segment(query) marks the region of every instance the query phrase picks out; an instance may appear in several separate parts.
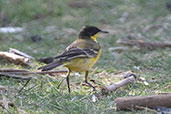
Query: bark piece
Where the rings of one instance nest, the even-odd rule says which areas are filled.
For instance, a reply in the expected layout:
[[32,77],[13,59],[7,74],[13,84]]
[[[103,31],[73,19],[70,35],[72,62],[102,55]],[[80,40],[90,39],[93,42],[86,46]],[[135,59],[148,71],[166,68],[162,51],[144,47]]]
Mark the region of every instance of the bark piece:
[[29,65],[30,60],[28,59],[30,58],[26,58],[22,56],[14,54],[15,53],[4,52],[0,52],[0,57],[1,57],[15,64],[20,65]]
[[116,104],[117,109],[120,110],[126,110],[139,109],[141,109],[137,107],[145,107],[152,108],[152,109],[157,106],[170,107],[171,109],[171,93],[168,94],[157,95],[143,96],[127,97],[116,98],[114,101]]

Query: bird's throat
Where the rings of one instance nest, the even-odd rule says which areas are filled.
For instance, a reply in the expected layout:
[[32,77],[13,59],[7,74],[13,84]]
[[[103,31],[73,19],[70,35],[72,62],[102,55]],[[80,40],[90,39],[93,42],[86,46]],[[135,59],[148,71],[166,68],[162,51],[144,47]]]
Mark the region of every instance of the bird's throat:
[[96,39],[99,34],[98,33],[96,34],[95,35],[90,37],[92,39],[96,42],[98,41]]

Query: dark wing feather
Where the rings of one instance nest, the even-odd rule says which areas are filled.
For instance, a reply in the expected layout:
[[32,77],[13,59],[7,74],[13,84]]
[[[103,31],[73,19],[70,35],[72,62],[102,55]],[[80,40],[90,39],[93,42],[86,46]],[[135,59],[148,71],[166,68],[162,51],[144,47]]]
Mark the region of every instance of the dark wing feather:
[[53,62],[46,65],[38,68],[40,70],[41,69],[43,71],[47,71],[59,66],[63,64],[62,63],[61,61],[56,61],[58,62]]
[[55,57],[55,59],[66,60],[70,60],[76,58],[90,58],[95,57],[98,53],[99,50],[95,49],[88,48],[90,49],[84,48],[73,47],[71,48],[70,48],[60,55]]
[[71,48],[65,51],[65,52],[60,55],[55,57],[55,59],[59,59],[58,61],[54,62],[51,63],[37,69],[42,69],[42,71],[45,71],[50,70],[63,64],[64,63],[69,61],[75,58],[90,58],[95,57],[98,53],[99,50],[95,49],[90,49],[92,48],[88,49],[84,49],[83,47],[83,49],[75,47]]

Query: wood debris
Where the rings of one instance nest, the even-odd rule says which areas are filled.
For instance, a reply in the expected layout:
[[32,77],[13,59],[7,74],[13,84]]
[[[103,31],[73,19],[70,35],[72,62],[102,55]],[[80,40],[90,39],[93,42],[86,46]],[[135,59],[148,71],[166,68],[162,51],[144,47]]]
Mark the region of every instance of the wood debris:
[[14,74],[8,73],[4,73],[0,72],[0,76],[4,76],[10,78],[20,79],[25,80],[29,80],[33,77],[31,76],[22,76]]
[[10,48],[9,52],[0,51],[0,57],[9,61],[17,65],[29,65],[30,61],[31,57],[32,58],[34,57],[30,56],[27,54],[18,50],[11,48]]
[[62,70],[58,71],[57,70],[49,71],[43,71],[31,72],[27,70],[11,69],[0,69],[0,73],[12,74],[25,75],[31,75],[36,74],[47,75],[45,74],[53,75],[61,73],[67,73],[67,71],[66,70]]
[[140,109],[142,109],[138,107],[147,107],[152,109],[157,106],[170,107],[171,109],[171,93],[169,94],[157,95],[143,96],[127,97],[116,98],[114,101],[118,110],[125,110]]
[[127,74],[123,74],[125,78],[122,80],[118,82],[108,86],[101,86],[101,91],[102,95],[108,94],[109,92],[114,91],[119,88],[124,86],[125,85],[126,85],[135,81],[136,79],[136,75],[132,73],[128,72],[125,73]]
[[17,65],[28,65],[30,61],[29,58],[27,58],[17,55],[13,53],[7,52],[0,52],[0,57],[5,59]]
[[120,45],[129,46],[136,46],[140,48],[162,48],[171,47],[171,42],[154,42],[156,43],[152,42],[145,42],[141,40],[119,40],[115,42],[117,43],[116,44]]
[[10,53],[14,53],[14,54],[22,56],[30,59],[33,58],[33,57],[25,53],[13,48],[10,48],[9,51]]
[[67,73],[67,71],[66,70],[62,70],[58,71],[57,70],[49,71],[41,71],[33,72],[26,70],[24,70],[20,69],[22,70],[18,69],[0,69],[0,75],[14,75],[14,79],[16,76],[17,75],[31,75],[35,74],[33,75],[37,74],[46,75],[47,74],[52,75],[56,75],[60,73]]

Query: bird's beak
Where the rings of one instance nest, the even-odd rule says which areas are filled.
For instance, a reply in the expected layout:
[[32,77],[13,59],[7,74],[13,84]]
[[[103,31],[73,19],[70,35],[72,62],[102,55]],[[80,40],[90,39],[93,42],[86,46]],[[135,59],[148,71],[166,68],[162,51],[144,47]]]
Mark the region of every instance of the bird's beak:
[[110,32],[106,31],[101,30],[100,33],[108,33]]

